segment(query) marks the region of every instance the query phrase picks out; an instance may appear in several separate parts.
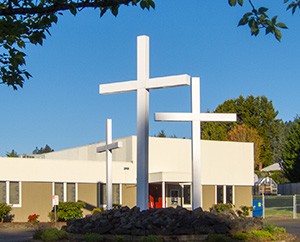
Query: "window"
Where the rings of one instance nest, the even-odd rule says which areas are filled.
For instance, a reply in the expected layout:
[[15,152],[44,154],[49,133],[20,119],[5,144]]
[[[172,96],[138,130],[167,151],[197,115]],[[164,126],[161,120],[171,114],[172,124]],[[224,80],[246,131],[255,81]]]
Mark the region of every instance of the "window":
[[233,204],[233,186],[226,186],[226,203],[230,203]]
[[59,197],[59,201],[62,202],[68,202],[70,201],[75,202],[79,199],[77,199],[78,195],[78,188],[77,183],[53,183],[53,195],[58,195]]
[[[113,184],[112,187],[112,201],[113,205],[117,205],[120,204],[120,185],[118,184]],[[105,205],[106,203],[106,184],[102,183],[100,185],[100,205]]]
[[217,203],[223,203],[224,201],[224,190],[223,192],[224,187],[219,185],[217,187]]
[[20,207],[21,205],[21,182],[9,181],[0,181],[0,203],[3,203],[10,204],[14,207]]
[[172,189],[170,190],[171,204],[174,205],[178,204],[179,200],[179,190],[177,189]]
[[220,185],[216,186],[216,202],[219,203],[229,203],[234,204],[234,187],[231,185]]
[[6,182],[2,181],[0,181],[0,203],[6,203]]
[[184,205],[192,204],[191,203],[191,186],[189,185],[183,185],[183,191]]

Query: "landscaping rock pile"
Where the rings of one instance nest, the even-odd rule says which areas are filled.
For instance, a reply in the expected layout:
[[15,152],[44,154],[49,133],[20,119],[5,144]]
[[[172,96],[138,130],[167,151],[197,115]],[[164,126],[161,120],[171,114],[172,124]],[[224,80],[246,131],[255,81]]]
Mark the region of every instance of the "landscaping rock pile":
[[204,211],[201,208],[191,211],[181,207],[171,208],[151,209],[143,211],[136,207],[131,209],[127,207],[121,207],[123,208],[110,210],[100,213],[95,213],[82,219],[68,221],[65,230],[68,232],[78,234],[92,233],[107,234],[118,234],[139,236],[146,235],[168,235],[213,234],[227,234],[239,231],[247,231],[249,228],[254,229],[261,229],[263,226],[261,219],[255,218],[240,218],[233,213],[231,214],[216,214]]

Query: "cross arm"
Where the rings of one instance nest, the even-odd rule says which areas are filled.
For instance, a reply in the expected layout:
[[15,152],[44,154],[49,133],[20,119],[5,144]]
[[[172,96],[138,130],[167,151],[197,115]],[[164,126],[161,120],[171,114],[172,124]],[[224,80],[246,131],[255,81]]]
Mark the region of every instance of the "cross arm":
[[232,113],[200,113],[196,114],[190,113],[181,113],[177,112],[179,113],[155,113],[155,121],[182,121],[180,122],[195,121],[214,122],[214,121],[223,122],[233,122],[237,120],[237,118],[236,114]]
[[99,87],[99,93],[102,94],[109,94],[116,93],[133,91],[137,90],[137,81],[127,81],[123,82],[120,82],[104,84],[100,84]]
[[184,122],[191,121],[193,120],[193,116],[192,113],[182,113],[176,112],[178,113],[155,113],[155,121],[180,121]]
[[115,149],[120,148],[123,146],[122,142],[116,142],[106,145],[101,146],[96,148],[97,153],[101,153],[106,151],[107,150],[111,150]]
[[151,78],[150,81],[147,82],[146,88],[149,89],[154,89],[167,87],[184,86],[182,85],[189,86],[190,84],[190,76],[186,74],[181,74],[183,75],[178,75],[163,77]]

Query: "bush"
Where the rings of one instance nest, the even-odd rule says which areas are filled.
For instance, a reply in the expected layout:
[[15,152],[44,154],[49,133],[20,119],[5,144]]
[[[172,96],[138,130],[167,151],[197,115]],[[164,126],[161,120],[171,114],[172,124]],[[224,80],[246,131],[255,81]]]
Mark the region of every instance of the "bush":
[[68,239],[68,237],[67,232],[66,232],[62,230],[58,230],[57,228],[50,228],[42,230],[37,230],[34,235],[33,238],[33,239],[37,240],[48,241],[55,241]]
[[[83,217],[83,213],[81,209],[85,207],[85,204],[82,202],[63,202],[58,204],[56,211],[57,213],[57,221],[62,222],[73,219],[78,219]],[[54,221],[54,208],[49,214],[51,221]]]
[[101,208],[97,207],[93,209],[91,213],[92,213],[92,215],[96,213],[101,213],[105,211],[104,208]]
[[233,211],[233,205],[229,203],[228,204],[218,203],[219,204],[215,204],[210,208],[210,212],[225,213],[223,212]]
[[238,215],[242,217],[246,217],[250,215],[250,211],[253,211],[253,207],[252,206],[248,207],[250,206],[241,206],[240,209],[242,209],[237,211]]
[[32,214],[28,216],[28,222],[33,223],[38,223],[39,222],[38,217],[41,215],[36,214]]
[[3,222],[6,217],[8,217],[8,216],[12,209],[11,206],[4,203],[0,203],[0,222]]

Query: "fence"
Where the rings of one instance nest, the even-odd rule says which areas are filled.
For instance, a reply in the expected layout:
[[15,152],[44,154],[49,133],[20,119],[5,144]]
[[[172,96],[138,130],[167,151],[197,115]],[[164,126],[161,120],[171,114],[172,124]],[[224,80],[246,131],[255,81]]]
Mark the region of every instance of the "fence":
[[261,195],[263,196],[254,196],[254,201],[260,200],[262,204],[262,216],[263,218],[272,217],[288,217],[296,219],[296,218],[300,218],[300,195],[285,195],[271,196],[267,196]]

